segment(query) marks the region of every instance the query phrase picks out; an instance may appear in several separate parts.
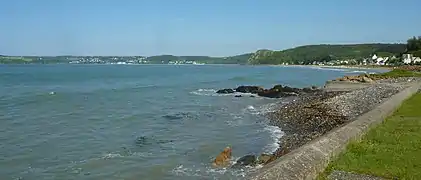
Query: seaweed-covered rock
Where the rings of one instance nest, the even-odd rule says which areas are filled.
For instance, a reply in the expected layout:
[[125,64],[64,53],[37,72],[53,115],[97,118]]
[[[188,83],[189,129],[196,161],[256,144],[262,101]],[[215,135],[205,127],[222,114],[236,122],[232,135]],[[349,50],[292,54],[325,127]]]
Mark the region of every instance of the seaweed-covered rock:
[[246,93],[250,93],[257,94],[259,92],[264,90],[265,89],[259,86],[240,86],[236,88],[235,91],[237,92]]
[[234,90],[232,89],[226,88],[228,89],[222,89],[217,91],[216,93],[221,94],[227,94],[234,93]]
[[257,163],[257,159],[255,155],[248,155],[244,156],[237,160],[235,164],[231,167],[234,168],[240,168],[246,166],[255,166]]

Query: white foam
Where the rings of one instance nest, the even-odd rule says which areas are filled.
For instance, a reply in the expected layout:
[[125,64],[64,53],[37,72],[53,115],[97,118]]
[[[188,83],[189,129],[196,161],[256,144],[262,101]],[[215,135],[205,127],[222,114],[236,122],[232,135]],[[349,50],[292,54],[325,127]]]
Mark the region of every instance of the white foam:
[[109,153],[102,156],[103,159],[108,159],[120,157],[124,157],[120,154],[116,153]]
[[270,104],[265,104],[258,107],[257,108],[251,105],[247,106],[243,111],[245,111],[255,115],[260,115],[275,111],[277,106],[277,103],[268,103]]
[[[224,168],[215,168],[210,166],[210,164],[208,165],[204,165],[200,167],[193,166],[191,167],[187,167],[183,165],[179,165],[173,169],[172,168],[172,173],[178,176],[182,176],[201,177],[213,177],[217,179],[218,175],[231,175],[237,177],[245,177],[247,173],[252,171],[256,168],[252,167],[247,167],[238,169]],[[230,161],[230,165],[232,165],[241,157],[232,157]]]
[[259,97],[254,94],[250,93],[243,93],[237,92],[225,94],[221,94],[215,93],[218,91],[214,89],[198,89],[189,93],[191,94],[205,96],[233,96],[237,95],[248,96],[256,96],[255,98],[259,98]]
[[253,111],[257,110],[253,107],[255,106],[250,105],[246,107],[248,108],[246,109]]
[[276,126],[267,125],[264,129],[264,130],[269,132],[272,139],[273,143],[269,144],[264,147],[264,152],[267,153],[271,153],[275,152],[278,148],[280,144],[280,140],[279,140],[284,134],[284,133],[280,127]]
[[351,71],[345,73],[367,73],[367,71],[353,70],[355,71]]
[[215,93],[218,91],[214,89],[199,89],[191,92],[190,92],[191,94],[205,96],[217,96],[230,95],[228,94],[219,94]]

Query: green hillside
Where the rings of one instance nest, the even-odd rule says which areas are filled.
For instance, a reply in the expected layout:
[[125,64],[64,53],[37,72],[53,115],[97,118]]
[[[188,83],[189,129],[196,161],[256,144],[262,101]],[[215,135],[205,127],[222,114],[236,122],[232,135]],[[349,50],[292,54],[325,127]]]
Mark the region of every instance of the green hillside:
[[199,63],[214,64],[246,64],[252,53],[247,53],[249,54],[236,55],[238,56],[220,57],[200,56],[181,56],[167,55],[151,56],[146,58],[147,61],[150,61],[150,63],[167,63],[170,61],[194,61]]
[[315,61],[327,62],[333,60],[340,60],[355,59],[369,57],[374,53],[378,54],[387,55],[394,55],[398,56],[407,49],[405,44],[359,44],[337,45],[332,45],[324,44],[322,45],[307,45],[280,51],[262,50],[257,51],[249,58],[248,63],[251,64],[280,64],[284,63],[295,64],[309,64]]

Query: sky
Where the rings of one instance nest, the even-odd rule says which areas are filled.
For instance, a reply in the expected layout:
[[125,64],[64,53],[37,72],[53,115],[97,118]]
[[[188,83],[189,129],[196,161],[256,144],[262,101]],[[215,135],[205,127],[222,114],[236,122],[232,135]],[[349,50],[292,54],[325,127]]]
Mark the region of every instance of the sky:
[[392,43],[405,42],[409,37],[421,35],[421,26],[420,15],[421,0],[273,0],[0,0],[0,54],[9,55],[117,55],[126,56],[141,55],[146,56],[167,54],[182,55],[229,56],[253,52],[260,49],[282,50],[302,45],[317,44],[383,43]]

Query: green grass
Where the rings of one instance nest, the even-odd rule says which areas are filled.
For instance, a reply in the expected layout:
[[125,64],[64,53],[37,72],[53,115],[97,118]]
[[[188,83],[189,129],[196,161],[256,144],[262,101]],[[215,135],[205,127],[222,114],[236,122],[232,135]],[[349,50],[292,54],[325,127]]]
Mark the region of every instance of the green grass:
[[390,78],[407,77],[421,77],[421,73],[411,71],[400,69],[393,69],[392,71],[384,72],[386,73],[375,74],[369,75],[372,77],[384,79],[382,78]]
[[325,179],[328,174],[334,170],[341,170],[378,176],[386,178],[392,178],[396,177],[400,179],[421,179],[421,92],[406,100],[396,112],[385,120],[382,124],[372,129],[358,142],[353,142],[348,145],[346,150],[335,161],[331,162],[326,170],[317,179]]

